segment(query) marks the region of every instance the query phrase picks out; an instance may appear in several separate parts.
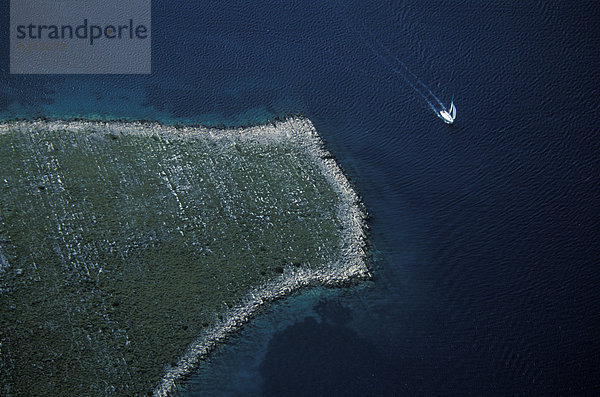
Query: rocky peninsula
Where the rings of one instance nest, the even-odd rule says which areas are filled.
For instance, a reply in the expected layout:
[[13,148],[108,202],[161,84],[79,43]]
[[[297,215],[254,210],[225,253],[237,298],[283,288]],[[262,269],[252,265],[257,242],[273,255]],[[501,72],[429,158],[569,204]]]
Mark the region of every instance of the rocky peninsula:
[[369,277],[365,251],[365,213],[358,196],[322,142],[311,122],[304,117],[292,117],[273,123],[245,128],[219,129],[196,126],[170,126],[151,122],[64,120],[17,120],[0,122],[0,375],[3,395],[169,395],[178,381],[189,373],[213,347],[242,325],[265,303],[310,285],[335,285]]

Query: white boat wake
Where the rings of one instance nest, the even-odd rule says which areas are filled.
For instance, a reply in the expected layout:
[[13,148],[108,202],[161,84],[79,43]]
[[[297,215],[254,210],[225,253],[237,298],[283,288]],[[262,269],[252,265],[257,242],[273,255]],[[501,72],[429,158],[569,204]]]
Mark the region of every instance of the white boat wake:
[[[424,99],[435,114],[448,124],[452,124],[456,116],[456,108],[452,100],[450,107],[448,109],[437,96],[432,92],[430,88],[423,83],[408,67],[370,32],[362,21],[357,18],[353,13],[348,10],[347,14],[350,15],[355,22],[355,26],[350,26],[361,38],[366,45],[376,57],[380,58],[392,68],[396,73],[400,74],[413,90],[417,93]],[[345,8],[342,3],[340,7]]]

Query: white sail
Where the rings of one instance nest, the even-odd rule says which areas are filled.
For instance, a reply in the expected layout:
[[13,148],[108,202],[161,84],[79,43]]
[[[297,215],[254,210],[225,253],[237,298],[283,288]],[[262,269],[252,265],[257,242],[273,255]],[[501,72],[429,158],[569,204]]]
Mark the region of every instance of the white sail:
[[453,102],[451,102],[451,105],[449,110],[446,110],[445,106],[443,109],[438,112],[438,116],[446,123],[451,125],[454,121],[456,116],[456,107],[455,107]]

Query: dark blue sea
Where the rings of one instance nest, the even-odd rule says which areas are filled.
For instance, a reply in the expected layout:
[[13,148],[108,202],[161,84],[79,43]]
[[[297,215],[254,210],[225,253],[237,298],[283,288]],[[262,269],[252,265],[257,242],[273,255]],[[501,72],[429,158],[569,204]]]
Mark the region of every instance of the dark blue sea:
[[[600,395],[600,313],[599,178],[600,154],[600,8],[596,2],[456,0],[240,2],[152,0],[152,75],[9,75],[8,59],[8,1],[0,9],[0,118],[45,117],[125,118],[217,125],[247,125],[299,113],[308,116],[361,195],[368,210],[374,279],[349,288],[308,290],[272,304],[212,354],[182,386],[180,396],[223,396],[560,395]],[[447,105],[453,99],[458,111],[455,123],[449,126],[438,118],[427,101],[434,97]]]

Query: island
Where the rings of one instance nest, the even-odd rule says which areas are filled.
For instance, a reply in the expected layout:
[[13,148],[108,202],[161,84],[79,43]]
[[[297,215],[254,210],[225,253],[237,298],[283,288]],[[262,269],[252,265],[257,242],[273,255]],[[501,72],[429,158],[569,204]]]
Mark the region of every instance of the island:
[[295,116],[260,125],[243,128],[211,128],[187,125],[166,125],[148,121],[36,120],[0,121],[0,363],[1,395],[170,395],[179,382],[220,342],[246,322],[265,303],[311,285],[339,285],[370,277],[367,261],[365,211],[359,197],[307,118]]

